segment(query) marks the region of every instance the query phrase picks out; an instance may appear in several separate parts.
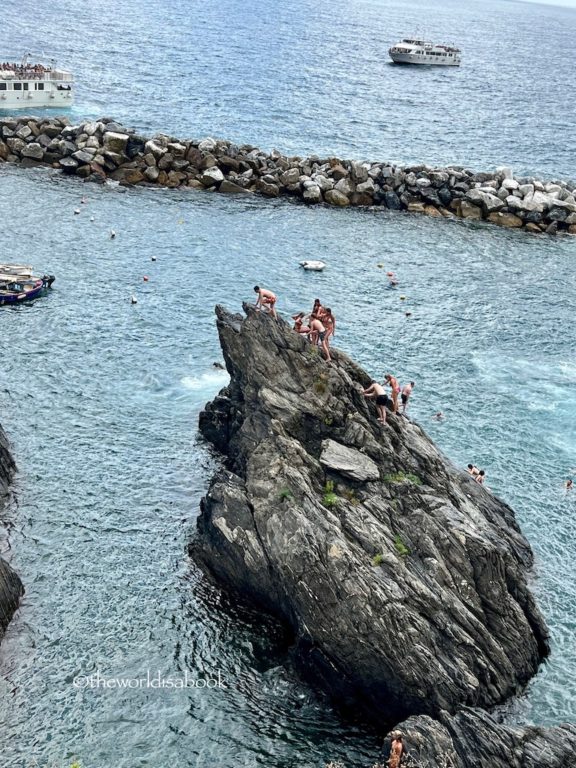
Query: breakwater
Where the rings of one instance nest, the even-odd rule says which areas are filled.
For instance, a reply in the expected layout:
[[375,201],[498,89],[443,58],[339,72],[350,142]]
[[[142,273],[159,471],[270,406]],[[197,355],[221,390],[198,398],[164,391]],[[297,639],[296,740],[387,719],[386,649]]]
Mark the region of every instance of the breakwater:
[[435,217],[456,217],[473,220],[484,220],[500,226],[547,234],[576,234],[576,183],[564,181],[543,181],[530,177],[515,178],[510,168],[502,167],[492,172],[475,172],[460,166],[434,168],[424,165],[403,167],[383,162],[363,162],[332,157],[289,157],[276,150],[268,153],[250,145],[240,145],[217,139],[183,140],[161,134],[148,139],[108,118],[71,125],[67,117],[45,118],[24,116],[0,119],[0,161],[18,164],[23,167],[50,166],[89,181],[102,183],[109,179],[126,186],[144,185],[198,189],[226,194],[258,194],[268,197],[292,196],[310,205],[323,204],[340,207],[355,206],[378,206],[392,210],[426,214]]

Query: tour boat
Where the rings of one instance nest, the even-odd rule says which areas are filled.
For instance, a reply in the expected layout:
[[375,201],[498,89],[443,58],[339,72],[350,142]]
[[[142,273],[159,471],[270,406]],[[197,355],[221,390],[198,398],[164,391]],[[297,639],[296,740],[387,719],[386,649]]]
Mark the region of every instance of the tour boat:
[[30,109],[38,107],[71,107],[74,97],[74,85],[72,73],[56,67],[56,63],[53,59],[47,64],[30,62],[28,53],[20,62],[0,61],[0,109]]
[[432,65],[449,66],[459,66],[461,62],[460,49],[452,46],[441,44],[436,44],[418,39],[405,39],[389,48],[389,55],[395,63],[406,64]]
[[44,275],[42,278],[33,276],[31,267],[16,265],[0,265],[0,306],[17,303],[35,298],[42,294],[46,289],[51,287],[55,277],[52,275]]

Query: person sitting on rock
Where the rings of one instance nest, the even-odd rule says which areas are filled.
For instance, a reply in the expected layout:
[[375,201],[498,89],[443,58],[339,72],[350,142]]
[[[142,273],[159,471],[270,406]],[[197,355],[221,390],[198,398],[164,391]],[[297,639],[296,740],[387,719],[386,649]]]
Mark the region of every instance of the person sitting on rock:
[[476,476],[474,478],[476,482],[480,484],[484,484],[485,476],[485,472],[484,470],[480,470]]
[[304,312],[301,312],[296,315],[291,316],[295,320],[293,330],[302,335],[308,336],[311,331],[310,327],[304,324]]
[[479,475],[480,470],[474,465],[470,463],[467,466],[467,471],[471,476],[475,477]]
[[378,414],[378,421],[382,424],[386,424],[386,408],[390,403],[390,401],[383,386],[377,382],[373,382],[372,385],[363,391],[364,396],[371,399],[374,398]]
[[385,380],[390,387],[391,391],[393,407],[393,412],[397,414],[398,408],[398,396],[400,392],[400,387],[398,381],[394,376],[390,374],[385,374]]
[[401,731],[394,731],[390,734],[392,739],[389,758],[387,762],[388,768],[399,768],[400,766],[402,757],[404,753],[403,735]]
[[259,285],[254,286],[254,291],[259,294],[255,305],[256,309],[260,308],[263,310],[267,310],[276,320],[277,316],[275,306],[277,299],[276,295],[271,291],[260,287]]

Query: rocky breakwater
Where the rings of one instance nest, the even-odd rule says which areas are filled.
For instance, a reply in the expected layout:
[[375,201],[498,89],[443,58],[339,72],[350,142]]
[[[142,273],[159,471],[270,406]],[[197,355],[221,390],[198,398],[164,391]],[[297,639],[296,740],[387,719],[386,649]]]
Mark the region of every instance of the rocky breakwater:
[[544,182],[531,177],[515,178],[509,168],[500,168],[492,173],[477,173],[460,166],[434,168],[424,165],[401,167],[384,162],[361,162],[330,157],[289,157],[275,150],[269,153],[252,146],[208,138],[198,141],[183,140],[165,135],[144,137],[108,118],[71,125],[66,117],[42,118],[24,116],[0,119],[0,161],[17,163],[25,167],[48,165],[87,180],[101,182],[110,179],[124,185],[150,185],[193,188],[228,194],[256,193],[268,197],[291,196],[311,205],[323,203],[334,206],[380,206],[387,209],[487,221],[497,225],[535,232],[576,234],[576,184],[564,181]]
[[[18,607],[20,597],[23,593],[23,586],[18,576],[2,558],[0,558],[0,641],[14,613]],[[0,509],[2,508],[15,467],[13,459],[10,453],[5,433],[0,425]]]
[[463,706],[489,707],[522,690],[548,652],[547,630],[525,582],[533,557],[510,508],[449,463],[416,423],[390,414],[388,427],[379,426],[374,408],[361,394],[371,378],[349,358],[335,349],[333,365],[327,365],[314,349],[284,323],[245,306],[247,318],[217,308],[217,328],[231,382],[200,415],[200,432],[225,456],[224,467],[213,479],[204,501],[192,550],[195,558],[224,584],[278,616],[292,628],[298,655],[340,702],[349,701],[382,726],[416,714],[453,713]]

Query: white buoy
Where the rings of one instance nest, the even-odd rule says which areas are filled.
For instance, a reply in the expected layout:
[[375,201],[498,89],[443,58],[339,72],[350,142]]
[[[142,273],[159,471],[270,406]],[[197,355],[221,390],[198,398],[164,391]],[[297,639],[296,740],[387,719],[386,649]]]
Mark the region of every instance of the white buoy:
[[137,299],[135,295],[132,295],[131,298],[131,304],[137,304]]
[[151,259],[151,261],[156,261],[157,259],[157,257],[156,256],[152,256]]
[[94,216],[91,216],[90,218],[90,222],[94,222],[95,220]]
[[74,214],[77,215],[81,213],[79,212],[81,212],[79,208],[78,208],[74,210]]
[[110,232],[110,239],[114,239],[116,236],[116,232],[112,229]]

